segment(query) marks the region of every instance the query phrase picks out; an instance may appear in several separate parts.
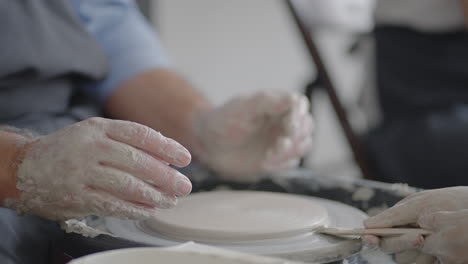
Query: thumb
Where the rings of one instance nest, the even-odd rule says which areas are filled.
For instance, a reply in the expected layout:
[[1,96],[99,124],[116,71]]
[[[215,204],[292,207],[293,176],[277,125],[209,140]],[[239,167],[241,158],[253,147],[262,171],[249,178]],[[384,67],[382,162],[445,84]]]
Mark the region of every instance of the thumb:
[[456,211],[440,211],[423,215],[418,219],[418,223],[420,227],[425,229],[432,230],[439,230],[442,228],[450,226],[454,226],[458,224],[468,218],[468,210],[464,210]]
[[439,256],[438,258],[437,256],[438,262],[435,263],[448,264],[454,264],[467,263],[465,262],[461,262],[453,259],[453,258],[445,256]]
[[392,236],[381,239],[380,246],[383,252],[390,253],[395,253],[402,252],[408,250],[420,248],[424,243],[424,237],[417,233],[409,233],[399,236]]
[[371,217],[364,221],[364,226],[367,228],[382,228],[398,226],[416,223],[418,214],[422,210],[418,199],[414,199],[403,203],[400,203],[380,213],[375,216]]

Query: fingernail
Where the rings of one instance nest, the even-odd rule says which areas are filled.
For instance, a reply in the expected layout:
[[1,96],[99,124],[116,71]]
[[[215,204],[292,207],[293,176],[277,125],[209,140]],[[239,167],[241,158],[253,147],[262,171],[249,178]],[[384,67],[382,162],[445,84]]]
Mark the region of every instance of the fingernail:
[[365,235],[367,236],[363,236],[361,240],[364,246],[370,248],[374,248],[378,247],[379,243],[379,239],[373,236]]
[[419,235],[413,242],[413,247],[420,248],[424,245],[425,240],[423,236]]
[[180,196],[184,196],[188,195],[191,191],[192,189],[192,185],[190,181],[185,177],[178,177],[178,178],[175,183],[175,191],[176,195]]

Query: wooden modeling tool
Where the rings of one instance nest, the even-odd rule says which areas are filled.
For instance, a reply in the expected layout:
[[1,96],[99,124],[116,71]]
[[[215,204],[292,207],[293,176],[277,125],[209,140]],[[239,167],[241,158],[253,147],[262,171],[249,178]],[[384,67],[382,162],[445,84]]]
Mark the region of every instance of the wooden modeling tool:
[[345,236],[349,235],[360,236],[364,235],[385,236],[397,236],[412,233],[423,235],[424,236],[429,235],[433,232],[423,229],[417,228],[374,228],[370,229],[362,228],[333,228],[323,227],[315,230],[316,232],[324,234],[339,236]]

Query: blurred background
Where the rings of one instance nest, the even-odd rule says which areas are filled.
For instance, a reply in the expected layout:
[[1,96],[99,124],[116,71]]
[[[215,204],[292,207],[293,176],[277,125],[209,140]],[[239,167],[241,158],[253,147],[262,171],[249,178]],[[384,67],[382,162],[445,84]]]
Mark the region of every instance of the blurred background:
[[322,175],[341,177],[363,177],[388,182],[404,182],[414,186],[432,188],[466,184],[468,165],[464,157],[468,156],[468,68],[465,64],[468,60],[468,0],[299,0],[283,1],[259,0],[255,1],[201,0],[194,1],[174,0],[140,1],[141,7],[158,31],[172,59],[172,63],[215,103],[222,103],[233,95],[271,89],[306,92],[310,96],[316,125],[314,150],[304,159],[304,166],[312,168]]
[[[316,76],[316,69],[309,56],[306,47],[290,12],[284,1],[259,0],[255,1],[243,0],[199,0],[195,1],[175,0],[159,0],[155,1],[139,1],[141,8],[154,24],[158,31],[174,65],[200,89],[216,103],[220,103],[237,94],[269,89],[302,91]],[[373,91],[372,40],[367,36],[372,27],[373,0],[331,0],[325,1],[308,0],[293,2],[303,11],[307,11],[303,19],[313,27],[314,37],[340,98],[355,129],[360,130],[366,129],[374,117],[375,111],[365,110],[373,104],[369,100]],[[313,111],[316,121],[315,145],[313,152],[306,157],[305,166],[314,168],[322,173],[336,176],[357,177],[359,174],[342,130],[337,121],[336,115],[325,92],[319,89],[313,95]]]

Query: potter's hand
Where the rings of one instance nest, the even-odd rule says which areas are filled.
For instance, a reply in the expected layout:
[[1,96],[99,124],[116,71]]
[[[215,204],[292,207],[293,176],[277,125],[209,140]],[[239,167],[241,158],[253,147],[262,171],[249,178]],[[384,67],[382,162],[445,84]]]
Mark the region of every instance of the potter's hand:
[[156,207],[167,208],[175,205],[177,197],[187,195],[191,190],[191,183],[187,178],[168,165],[186,166],[190,161],[190,153],[178,143],[145,126],[130,122],[93,118],[67,127],[52,134],[38,138],[23,146],[22,157],[16,172],[17,186],[21,193],[20,198],[6,201],[7,206],[14,208],[21,214],[34,214],[53,220],[61,220],[89,215],[110,216],[135,219],[148,218],[155,214]]
[[311,147],[313,120],[308,110],[309,106],[308,99],[299,94],[275,92],[268,93],[262,92],[251,96],[234,98],[222,106],[198,116],[195,120],[195,133],[200,143],[200,151],[196,153],[201,162],[205,164],[225,177],[232,180],[247,181],[255,180],[255,176],[260,173],[289,168],[297,165],[300,159]]
[[410,234],[398,237],[383,238],[379,239],[373,236],[367,236],[363,238],[366,244],[375,245],[379,244],[384,251],[390,253],[396,253],[395,258],[398,263],[434,263],[436,257],[443,263],[468,263],[468,251],[466,247],[468,240],[468,187],[453,187],[426,191],[411,195],[401,201],[391,208],[377,215],[366,220],[363,224],[368,228],[393,227],[407,225],[414,225],[434,232],[425,238],[419,235]]

